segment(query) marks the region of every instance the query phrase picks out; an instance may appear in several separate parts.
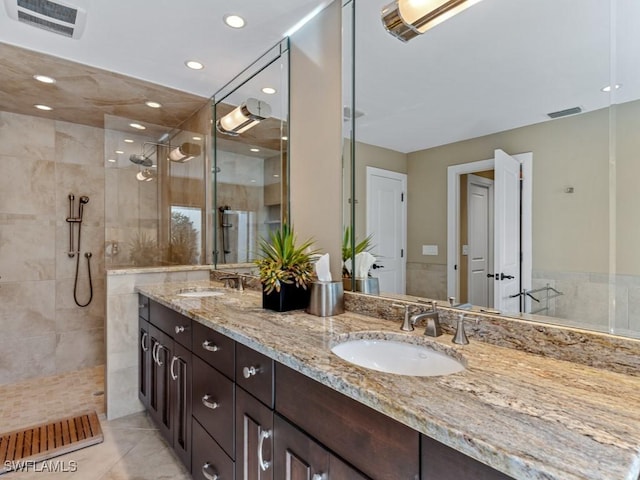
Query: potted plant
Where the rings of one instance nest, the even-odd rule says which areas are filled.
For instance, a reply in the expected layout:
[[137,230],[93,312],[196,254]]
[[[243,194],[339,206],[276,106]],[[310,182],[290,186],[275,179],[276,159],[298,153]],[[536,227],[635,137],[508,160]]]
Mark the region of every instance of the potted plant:
[[263,288],[263,307],[281,312],[290,310],[303,309],[308,306],[311,291],[306,287],[311,283],[314,271],[314,265],[311,258],[317,251],[311,249],[313,241],[308,240],[298,245],[295,233],[292,227],[285,223],[280,228],[271,232],[268,239],[261,239],[259,245],[259,257],[255,262],[258,267],[260,277]]

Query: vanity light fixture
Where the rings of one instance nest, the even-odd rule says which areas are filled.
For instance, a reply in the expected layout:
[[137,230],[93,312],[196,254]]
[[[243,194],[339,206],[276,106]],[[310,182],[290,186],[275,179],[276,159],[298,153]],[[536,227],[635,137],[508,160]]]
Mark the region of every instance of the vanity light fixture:
[[37,81],[48,84],[52,84],[56,83],[56,80],[52,77],[37,74],[32,76]]
[[146,130],[146,127],[138,123],[130,123],[129,126],[136,129],[141,130]]
[[53,108],[49,106],[42,104],[38,104],[34,105],[34,107],[40,110],[47,111],[49,111],[53,110]]
[[204,65],[200,62],[193,60],[187,60],[189,61],[185,61],[185,65],[189,68],[195,70],[200,70],[204,69]]
[[147,101],[146,100],[145,105],[151,108],[155,108],[155,109],[163,107],[162,106],[162,104],[152,101]]
[[216,127],[219,132],[227,135],[236,136],[248,130],[256,125],[261,121],[271,116],[271,108],[269,104],[254,98],[248,98],[248,99],[226,115],[217,120]]
[[226,25],[232,28],[237,29],[243,28],[247,24],[244,18],[238,15],[232,14],[228,14],[223,17],[223,20]]
[[183,163],[188,161],[201,154],[201,149],[200,145],[188,142],[184,142],[179,146],[176,147],[171,150],[168,156],[168,159],[175,162]]
[[389,33],[402,41],[406,42],[430,29],[482,0],[395,0],[382,9],[381,14],[383,25]]

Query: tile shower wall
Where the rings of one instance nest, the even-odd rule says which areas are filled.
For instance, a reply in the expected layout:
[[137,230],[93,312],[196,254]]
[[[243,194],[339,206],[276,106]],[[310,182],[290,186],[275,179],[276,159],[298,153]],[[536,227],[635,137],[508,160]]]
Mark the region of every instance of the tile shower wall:
[[[104,315],[105,307],[104,238],[104,134],[102,129],[0,111],[0,332],[0,385],[104,364]],[[86,205],[82,234],[82,253],[91,251],[94,294],[93,302],[86,308],[77,307],[73,300],[75,260],[68,257],[69,241],[68,225],[65,220],[69,213],[68,193],[76,194],[76,209],[80,195],[90,196],[90,202]],[[87,284],[86,261],[83,254],[80,269],[79,300],[87,298]]]

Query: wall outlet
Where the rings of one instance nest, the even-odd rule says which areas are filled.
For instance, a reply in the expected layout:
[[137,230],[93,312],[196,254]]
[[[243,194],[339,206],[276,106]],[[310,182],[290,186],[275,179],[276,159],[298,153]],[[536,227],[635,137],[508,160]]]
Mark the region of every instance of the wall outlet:
[[426,255],[437,256],[438,254],[438,245],[423,245],[422,248],[422,255]]

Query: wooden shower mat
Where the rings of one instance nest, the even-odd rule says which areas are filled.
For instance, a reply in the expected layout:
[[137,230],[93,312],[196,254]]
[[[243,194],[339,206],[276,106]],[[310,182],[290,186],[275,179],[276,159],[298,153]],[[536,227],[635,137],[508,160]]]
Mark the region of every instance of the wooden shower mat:
[[18,467],[13,466],[26,462],[39,462],[102,442],[103,436],[99,420],[95,412],[84,414],[31,427],[26,429],[0,434],[0,475]]

